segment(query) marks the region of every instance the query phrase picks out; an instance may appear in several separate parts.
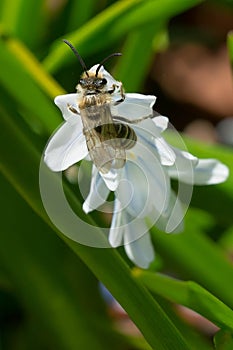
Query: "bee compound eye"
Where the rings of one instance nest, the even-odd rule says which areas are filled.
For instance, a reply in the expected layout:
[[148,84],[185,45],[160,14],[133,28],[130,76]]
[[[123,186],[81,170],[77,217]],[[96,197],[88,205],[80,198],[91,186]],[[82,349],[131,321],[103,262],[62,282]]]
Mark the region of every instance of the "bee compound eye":
[[107,79],[106,78],[102,78],[101,83],[101,85],[106,85],[107,83]]
[[84,78],[83,80],[82,77],[79,81],[79,83],[81,86],[85,85],[86,82]]

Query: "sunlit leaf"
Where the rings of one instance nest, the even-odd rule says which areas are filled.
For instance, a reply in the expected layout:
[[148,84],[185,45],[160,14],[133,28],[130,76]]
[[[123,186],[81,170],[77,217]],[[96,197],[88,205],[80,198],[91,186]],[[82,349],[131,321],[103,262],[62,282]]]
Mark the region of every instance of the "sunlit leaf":
[[[156,249],[162,256],[168,265],[169,265],[187,279],[195,281],[206,289],[230,307],[233,306],[232,296],[233,290],[233,284],[232,280],[233,268],[231,263],[227,258],[219,246],[204,234],[203,231],[211,229],[211,224],[207,223],[205,226],[205,215],[202,221],[202,211],[189,208],[185,220],[185,229],[183,233],[172,235],[159,232],[154,228],[152,229],[152,233]],[[227,285],[227,288],[223,288],[222,285]]]
[[152,291],[175,303],[185,306],[199,313],[220,327],[226,328],[233,331],[233,311],[222,302],[198,284],[192,281],[181,281],[161,274],[149,272],[137,269],[132,273]]
[[1,16],[1,20],[4,24],[4,28],[12,35],[18,38],[31,47],[35,47],[38,43],[44,32],[45,25],[46,21],[44,4],[44,0],[38,0],[35,2],[28,0],[23,0],[5,1],[3,0],[2,3]]
[[[30,114],[36,116],[48,133],[51,133],[59,124],[62,120],[56,107],[53,102],[41,89],[38,85],[38,80],[42,78],[45,84],[48,84],[48,87],[54,88],[54,94],[58,92],[57,85],[52,83],[49,79],[39,76],[36,80],[32,73],[32,69],[35,75],[40,74],[37,63],[32,60],[31,54],[27,54],[27,50],[24,50],[23,46],[13,40],[9,39],[10,40],[9,44],[5,44],[5,42],[0,40],[0,64],[2,68],[0,76],[0,82],[4,89],[16,100],[15,108],[20,109],[20,107],[26,110],[29,116]],[[64,90],[60,89],[61,93]]]
[[[112,5],[85,24],[85,25],[76,31],[67,34],[66,38],[70,40],[78,49],[80,53],[84,57],[93,53],[104,49],[109,45],[111,45],[121,39],[132,30],[146,24],[159,22],[161,23],[166,21],[173,16],[187,9],[200,3],[202,0],[186,0],[185,2],[181,0],[162,0],[152,1],[132,0],[130,1],[117,1]],[[50,53],[44,61],[44,65],[47,70],[51,72],[55,72],[74,58],[69,54],[64,46],[61,42],[56,42],[53,46]]]

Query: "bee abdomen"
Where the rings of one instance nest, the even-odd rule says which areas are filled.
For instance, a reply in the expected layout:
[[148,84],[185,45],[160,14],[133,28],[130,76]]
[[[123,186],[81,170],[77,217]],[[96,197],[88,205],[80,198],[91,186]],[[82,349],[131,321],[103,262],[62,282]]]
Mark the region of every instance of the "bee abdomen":
[[137,140],[137,138],[136,134],[132,128],[126,124],[120,123],[114,123],[117,135],[117,140],[118,138],[120,142],[120,146],[124,148],[124,149],[128,149],[132,148],[135,144]]

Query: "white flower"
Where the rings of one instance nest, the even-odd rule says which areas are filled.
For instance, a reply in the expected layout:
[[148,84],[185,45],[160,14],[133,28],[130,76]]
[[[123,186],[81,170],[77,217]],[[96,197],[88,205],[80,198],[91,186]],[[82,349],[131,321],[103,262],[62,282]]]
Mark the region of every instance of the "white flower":
[[[175,164],[168,166],[162,164],[163,160],[158,160],[156,156],[152,160],[150,151],[143,152],[144,148],[142,145],[137,152],[137,147],[133,148],[134,162],[131,161],[130,154],[126,164],[121,172],[121,178],[115,193],[115,199],[112,222],[109,234],[109,242],[114,247],[124,244],[125,249],[128,256],[135,264],[143,268],[147,268],[154,259],[154,251],[151,243],[147,225],[146,224],[147,218],[149,218],[151,227],[154,223],[161,230],[168,232],[180,232],[183,228],[183,224],[184,210],[183,205],[170,186],[170,179],[175,178],[182,182],[192,185],[216,184],[225,181],[228,175],[228,168],[224,165],[216,160],[212,159],[207,159],[199,160],[189,153],[177,149],[170,146],[167,156],[163,159],[169,159],[169,155],[175,154]],[[89,194],[83,205],[83,210],[87,213],[96,209],[105,202],[109,194],[109,190],[106,185],[106,180],[93,165],[91,186]],[[153,148],[154,154],[158,152],[156,146],[152,144],[147,146]],[[140,129],[137,133],[140,140]],[[156,118],[152,120],[156,123]],[[150,134],[148,130],[148,139]]]
[[[112,222],[109,234],[109,242],[114,247],[124,244],[127,255],[135,264],[146,269],[154,259],[154,252],[148,229],[147,221],[166,232],[174,232],[182,229],[184,212],[182,203],[171,188],[170,182],[171,178],[175,178],[184,183],[194,185],[215,184],[225,181],[228,175],[228,167],[213,159],[200,160],[189,153],[170,146],[161,135],[168,127],[168,118],[161,116],[154,117],[152,108],[156,100],[155,96],[147,96],[139,94],[126,94],[124,102],[115,105],[119,91],[112,98],[111,109],[112,116],[118,116],[133,129],[137,136],[136,144],[130,149],[126,151],[126,163],[121,169],[112,168],[107,174],[100,173],[93,163],[90,191],[83,205],[83,210],[88,213],[96,209],[106,201],[110,191],[115,191],[115,198]],[[65,122],[51,138],[45,151],[44,159],[47,165],[54,171],[61,171],[89,156],[78,106],[79,95],[75,93],[56,97],[55,102],[62,112]],[[102,68],[100,73],[107,79],[109,86],[120,84]],[[133,124],[134,120],[142,119],[139,123]],[[89,70],[95,72],[97,65]],[[73,114],[72,109],[78,112]]]

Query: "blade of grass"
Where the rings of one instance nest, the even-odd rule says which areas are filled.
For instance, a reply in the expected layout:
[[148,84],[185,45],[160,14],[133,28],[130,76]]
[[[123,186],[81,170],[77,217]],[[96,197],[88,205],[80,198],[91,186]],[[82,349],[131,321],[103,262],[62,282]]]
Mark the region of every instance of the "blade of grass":
[[226,251],[229,256],[232,254],[233,250],[233,226],[232,226],[228,228],[227,229],[220,238],[219,240],[218,238],[218,244]]
[[231,331],[233,330],[233,311],[218,299],[198,284],[192,281],[180,281],[164,275],[136,269],[134,269],[133,274],[138,279],[150,290],[158,294],[174,303],[180,304],[189,308],[199,313],[214,323],[221,328],[225,328]]
[[3,37],[2,44],[6,46],[1,46],[1,51],[5,50],[7,55],[12,56],[18,63],[18,65],[21,65],[30,76],[34,80],[35,80],[42,90],[44,90],[49,97],[53,98],[58,95],[66,93],[61,87],[53,78],[53,77],[46,73],[41,64],[28,48],[24,44],[24,43],[17,39],[12,36],[9,36],[5,30],[1,29],[1,34]]
[[[151,230],[156,249],[172,269],[178,269],[180,274],[189,279],[193,280],[205,288],[211,293],[227,305],[232,308],[233,304],[232,298],[233,288],[233,283],[232,279],[233,269],[232,265],[223,252],[217,245],[204,235],[202,225],[200,222],[201,210],[195,210],[190,208],[186,214],[185,229],[181,234],[174,235],[170,235],[159,232],[155,227]],[[227,285],[227,289],[222,287]]]
[[83,6],[83,3],[79,1],[74,0],[69,2],[69,17],[67,27],[67,32],[75,30],[80,27],[91,18],[94,14],[97,8],[97,4],[95,0],[85,0],[85,6]]
[[162,297],[157,294],[153,294],[157,301],[158,301],[162,308],[166,309],[166,311],[168,314],[170,319],[175,323],[177,328],[181,331],[185,338],[187,343],[190,345],[191,349],[195,350],[198,349],[209,350],[213,350],[212,344],[208,341],[210,340],[205,337],[205,335],[201,333],[196,329],[188,324],[186,320],[181,318],[175,307],[169,301]]
[[152,59],[153,51],[153,39],[155,34],[159,27],[159,25],[149,24],[139,29],[135,30],[127,36],[122,53],[124,59],[118,61],[117,65],[115,66],[114,73],[120,81],[124,81],[124,87],[127,92],[139,90],[144,80],[150,65]]
[[[0,45],[1,55],[3,55],[6,51],[6,56],[14,62],[15,62],[11,68],[12,70],[15,65],[21,66],[20,70],[26,71],[50,97],[54,98],[56,96],[65,92],[61,87],[43,68],[40,63],[32,53],[21,41],[14,37],[9,35],[7,31],[1,26],[0,29],[0,33],[1,47]],[[3,65],[5,62],[3,60]]]
[[44,8],[44,0],[38,0],[34,2],[30,0],[15,0],[13,1],[3,1],[2,7],[1,18],[2,23],[3,22],[4,26],[10,34],[20,39],[27,45],[31,47],[35,47],[38,43],[38,39],[42,36],[41,35],[44,31],[46,18]]
[[[0,252],[1,258],[16,290],[17,296],[23,303],[29,314],[33,312],[36,316],[41,327],[50,332],[53,347],[57,349],[65,349],[69,350],[94,348],[100,350],[107,348],[112,347],[112,340],[108,338],[107,333],[109,330],[106,326],[106,332],[101,327],[102,322],[108,323],[103,316],[103,311],[96,320],[94,309],[86,311],[84,306],[85,296],[79,293],[79,299],[72,289],[64,270],[64,263],[62,258],[69,258],[67,251],[48,226],[39,219],[19,196],[0,175],[0,180],[4,201],[4,205],[1,209],[3,216],[1,222],[1,239]],[[84,290],[86,276],[82,276],[79,282]],[[90,298],[95,298],[96,291],[93,289],[88,293]],[[12,209],[12,202],[17,210],[13,214]],[[79,269],[80,262],[76,259],[76,268]]]
[[[129,269],[123,261],[115,249],[97,249],[79,244],[71,240],[57,232],[59,235],[68,245],[87,265],[93,272],[105,285],[128,313],[131,318],[141,331],[150,345],[155,348],[157,347],[162,350],[174,350],[174,345],[177,350],[189,349],[180,334],[151,296],[141,284],[135,281],[132,277]],[[35,211],[48,223],[48,219],[42,207],[38,193],[38,175],[37,175],[40,157],[32,145],[17,128],[17,126],[10,121],[10,116],[2,116],[1,123],[1,129],[4,135],[0,141],[1,148],[7,143],[12,146],[8,148],[8,155],[5,156],[1,155],[1,170],[4,175],[23,196]],[[16,149],[20,157],[15,156]],[[20,163],[24,159],[24,166]],[[78,202],[76,206],[81,206]]]
[[215,347],[216,350],[232,350],[233,346],[233,338],[232,333],[228,332],[226,332],[221,330],[219,331],[218,331],[214,337],[214,341]]
[[[38,120],[42,121],[43,125],[47,132],[51,133],[57,126],[62,121],[57,108],[38,86],[38,82],[39,80],[41,85],[43,79],[43,86],[46,92],[50,91],[54,97],[58,92],[62,93],[64,91],[56,85],[49,77],[44,74],[40,76],[42,70],[26,49],[17,41],[9,39],[5,41],[9,43],[4,45],[4,41],[0,41],[0,65],[5,68],[1,70],[0,79],[1,84],[16,101],[21,108],[23,107],[29,114],[36,116]],[[38,103],[40,107],[38,109]]]
[[[116,42],[138,26],[148,25],[151,22],[164,22],[173,16],[186,10],[187,9],[200,3],[203,0],[186,0],[185,2],[182,0],[158,0],[156,1],[129,0],[125,1],[117,1],[92,19],[76,31],[73,32],[66,35],[67,40],[68,39],[76,46],[83,57],[100,51]],[[47,71],[54,73],[55,72],[74,58],[70,55],[65,47],[58,42],[55,42],[49,54],[44,61],[44,65]]]
[[228,34],[227,41],[228,48],[229,54],[229,56],[232,68],[233,70],[233,31],[232,31]]

